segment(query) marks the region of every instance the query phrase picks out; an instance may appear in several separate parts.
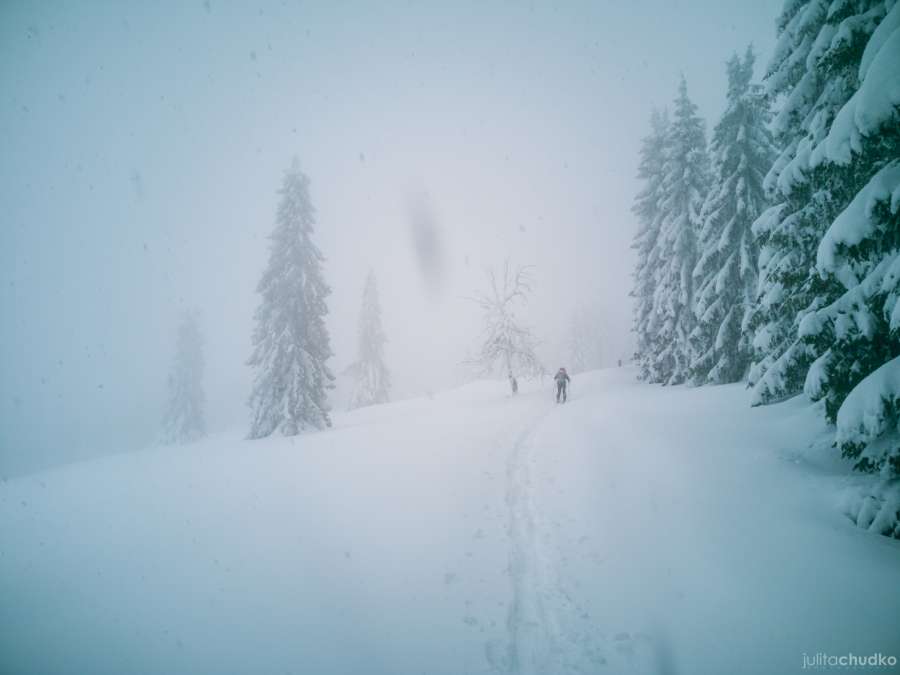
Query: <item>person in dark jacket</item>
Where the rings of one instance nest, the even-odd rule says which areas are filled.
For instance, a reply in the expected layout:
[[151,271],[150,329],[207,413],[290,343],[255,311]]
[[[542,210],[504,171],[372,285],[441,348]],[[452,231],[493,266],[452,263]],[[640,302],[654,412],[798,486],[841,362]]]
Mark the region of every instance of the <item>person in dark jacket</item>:
[[567,386],[571,379],[568,375],[564,367],[561,367],[554,377],[557,386],[556,401],[558,404],[561,399],[564,404],[567,399]]

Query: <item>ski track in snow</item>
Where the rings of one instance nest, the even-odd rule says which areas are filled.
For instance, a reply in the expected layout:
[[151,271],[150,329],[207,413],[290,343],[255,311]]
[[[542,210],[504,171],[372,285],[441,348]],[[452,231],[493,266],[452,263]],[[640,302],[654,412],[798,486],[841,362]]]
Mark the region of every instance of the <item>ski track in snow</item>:
[[509,635],[508,660],[508,671],[517,674],[545,672],[550,665],[547,647],[553,646],[553,632],[545,601],[545,585],[538,550],[538,540],[530,492],[531,482],[528,463],[530,458],[530,438],[537,423],[519,435],[514,444],[507,463],[507,504],[509,512],[509,530],[510,538],[509,571],[513,595],[508,612],[507,625]]
[[518,675],[555,674],[573,672],[589,672],[607,663],[601,650],[589,632],[582,635],[570,633],[563,629],[560,621],[562,611],[574,612],[583,617],[588,616],[573,601],[560,583],[540,541],[548,539],[548,532],[541,525],[535,508],[531,470],[534,432],[551,412],[547,412],[518,435],[509,454],[506,467],[507,487],[506,501],[509,515],[509,575],[513,591],[507,618],[508,643],[505,659],[488,658],[498,670]]
[[495,670],[513,675],[561,675],[567,673],[619,672],[640,673],[657,671],[653,666],[655,646],[647,635],[616,631],[611,640],[596,625],[588,612],[567,588],[558,565],[553,563],[555,546],[551,527],[541,519],[539,509],[536,505],[532,467],[534,463],[535,433],[551,415],[563,412],[555,406],[540,416],[516,437],[508,456],[506,467],[507,490],[506,497],[510,546],[508,569],[512,590],[507,619],[508,643],[505,650],[489,643],[486,657]]

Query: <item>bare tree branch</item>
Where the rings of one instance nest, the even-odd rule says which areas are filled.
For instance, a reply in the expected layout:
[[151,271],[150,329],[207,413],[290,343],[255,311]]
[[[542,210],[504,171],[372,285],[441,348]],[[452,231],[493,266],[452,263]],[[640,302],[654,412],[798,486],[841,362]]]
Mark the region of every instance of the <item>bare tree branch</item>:
[[501,279],[492,268],[485,271],[489,289],[488,293],[478,292],[468,299],[478,305],[483,312],[484,328],[482,334],[482,345],[478,354],[463,363],[474,368],[480,376],[494,372],[499,364],[508,376],[519,374],[530,377],[541,374],[544,370],[535,353],[537,342],[529,329],[516,321],[514,310],[517,303],[527,304],[528,298],[533,288],[533,277],[530,266],[519,267],[513,270],[507,258],[503,266]]

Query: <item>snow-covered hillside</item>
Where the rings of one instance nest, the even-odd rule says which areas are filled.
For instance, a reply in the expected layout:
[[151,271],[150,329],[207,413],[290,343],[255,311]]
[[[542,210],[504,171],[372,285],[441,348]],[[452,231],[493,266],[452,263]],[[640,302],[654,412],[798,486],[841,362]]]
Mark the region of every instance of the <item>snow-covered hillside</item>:
[[817,652],[900,655],[900,541],[865,533],[840,514],[839,500],[853,479],[821,445],[821,416],[801,401],[751,410],[742,385],[688,389],[636,384],[631,370],[610,370],[575,377],[568,405],[554,405],[549,385],[509,398],[502,383],[481,382],[432,397],[337,414],[333,431],[245,442],[243,426],[195,444],[114,456],[0,483],[0,671],[7,673],[280,673],[329,674],[482,673],[786,673],[802,671],[803,655]]

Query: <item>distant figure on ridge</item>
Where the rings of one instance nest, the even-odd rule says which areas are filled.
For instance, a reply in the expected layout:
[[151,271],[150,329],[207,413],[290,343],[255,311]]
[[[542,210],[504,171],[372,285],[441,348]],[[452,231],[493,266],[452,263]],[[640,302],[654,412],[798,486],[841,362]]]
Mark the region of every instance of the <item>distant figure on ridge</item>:
[[556,401],[559,404],[561,400],[564,404],[567,399],[567,385],[571,378],[569,376],[564,367],[561,367],[554,377],[557,386]]

